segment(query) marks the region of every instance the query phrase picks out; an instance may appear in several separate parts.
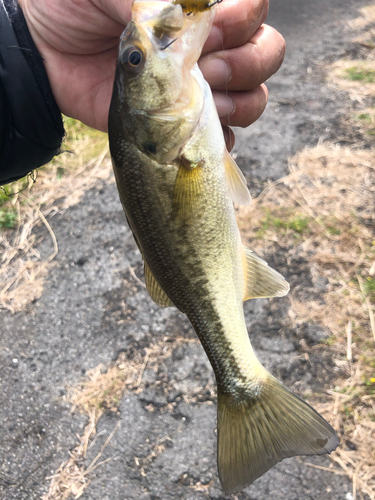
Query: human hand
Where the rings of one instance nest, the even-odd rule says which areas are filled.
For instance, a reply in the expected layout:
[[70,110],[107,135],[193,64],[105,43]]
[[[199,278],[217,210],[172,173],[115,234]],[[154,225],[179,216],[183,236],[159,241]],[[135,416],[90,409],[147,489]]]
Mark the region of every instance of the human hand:
[[[61,111],[68,116],[76,118],[90,126],[103,131],[107,130],[108,111],[111,99],[115,67],[118,53],[119,36],[130,19],[132,0],[36,0],[19,0],[31,34],[36,45],[43,58],[54,96]],[[267,99],[267,89],[262,83],[277,70],[283,60],[284,48],[283,38],[274,29],[262,25],[267,14],[269,0],[225,0],[218,6],[214,26],[206,43],[200,63],[202,71],[214,91],[214,96],[223,125],[246,126],[256,120],[263,112]],[[232,114],[226,102],[227,97],[233,101],[235,110]],[[224,61],[229,64],[229,71],[225,74]]]
[[228,149],[232,148],[234,144],[234,135],[227,125],[247,127],[261,116],[266,106],[268,98],[268,89],[263,83],[278,70],[282,63],[285,52],[285,42],[281,34],[271,27],[263,24],[268,14],[268,0],[224,0],[217,8],[214,24],[205,46],[199,63],[201,71],[212,89],[219,116],[222,122]]
[[132,0],[18,0],[22,10],[32,37],[43,59],[53,93],[62,114],[75,118],[92,127],[107,132],[108,122],[108,115],[112,92],[120,36],[131,17]]

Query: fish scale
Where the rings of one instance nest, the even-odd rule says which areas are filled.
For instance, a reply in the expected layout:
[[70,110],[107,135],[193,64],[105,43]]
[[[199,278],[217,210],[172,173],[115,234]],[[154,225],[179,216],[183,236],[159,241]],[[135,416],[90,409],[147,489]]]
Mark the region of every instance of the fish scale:
[[187,315],[202,344],[215,373],[218,391],[218,468],[220,481],[226,493],[234,493],[247,486],[283,458],[303,454],[307,455],[329,453],[339,444],[334,430],[317,412],[274,377],[261,365],[252,349],[244,318],[243,302],[248,299],[284,296],[290,288],[281,275],[248,249],[242,246],[232,202],[247,204],[251,201],[244,176],[226,150],[223,134],[210,89],[196,63],[213,22],[213,12],[198,2],[198,13],[187,15],[180,6],[159,1],[137,0],[133,7],[133,17],[121,38],[113,94],[109,116],[109,140],[115,177],[126,216],[144,260],[146,285],[153,300],[162,307],[175,306]]

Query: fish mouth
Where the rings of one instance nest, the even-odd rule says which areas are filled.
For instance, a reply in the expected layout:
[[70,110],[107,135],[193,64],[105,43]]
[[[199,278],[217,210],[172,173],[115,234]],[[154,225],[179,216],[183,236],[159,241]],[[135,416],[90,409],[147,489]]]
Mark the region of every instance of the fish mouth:
[[139,29],[144,30],[150,43],[155,47],[163,51],[171,50],[180,52],[185,64],[190,70],[199,58],[204,44],[207,38],[212,26],[214,18],[214,9],[192,14],[185,13],[180,4],[175,4],[160,0],[135,0],[133,7],[132,23]]
[[180,5],[176,5],[162,0],[135,0],[132,10],[132,19],[138,23],[151,25],[170,31],[179,31],[182,29],[184,22],[184,18],[182,9]]
[[161,46],[165,46],[164,39],[168,38],[170,41],[176,38],[183,29],[185,22],[185,17],[180,5],[175,5],[171,3],[159,0],[136,0],[133,7],[132,21],[146,30],[150,40],[156,42],[161,42]]
[[174,45],[179,39],[184,29],[185,17],[180,6],[158,0],[154,1],[144,0],[136,0],[133,9],[133,17],[120,37],[119,56],[119,61],[129,45],[139,46],[146,54],[148,50],[155,52],[165,52],[166,54],[170,51],[181,53],[182,58],[184,58],[183,49],[178,45]]

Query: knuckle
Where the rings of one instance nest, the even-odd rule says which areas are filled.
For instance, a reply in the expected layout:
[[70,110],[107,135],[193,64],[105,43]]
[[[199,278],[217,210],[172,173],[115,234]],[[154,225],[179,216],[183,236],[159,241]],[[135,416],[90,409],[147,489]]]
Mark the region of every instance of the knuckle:
[[248,0],[246,5],[247,15],[246,23],[250,31],[254,34],[254,28],[259,27],[265,20],[267,16],[269,7],[269,0]]

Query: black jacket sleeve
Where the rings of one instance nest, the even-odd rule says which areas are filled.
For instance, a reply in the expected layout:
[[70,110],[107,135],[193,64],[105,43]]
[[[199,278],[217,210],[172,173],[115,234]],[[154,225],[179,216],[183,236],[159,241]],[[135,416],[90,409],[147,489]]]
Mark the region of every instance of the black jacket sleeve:
[[64,132],[62,117],[52,93],[42,59],[32,39],[22,12],[16,0],[0,0],[0,185],[16,180],[26,175],[34,169],[43,165],[52,159],[59,152]]

